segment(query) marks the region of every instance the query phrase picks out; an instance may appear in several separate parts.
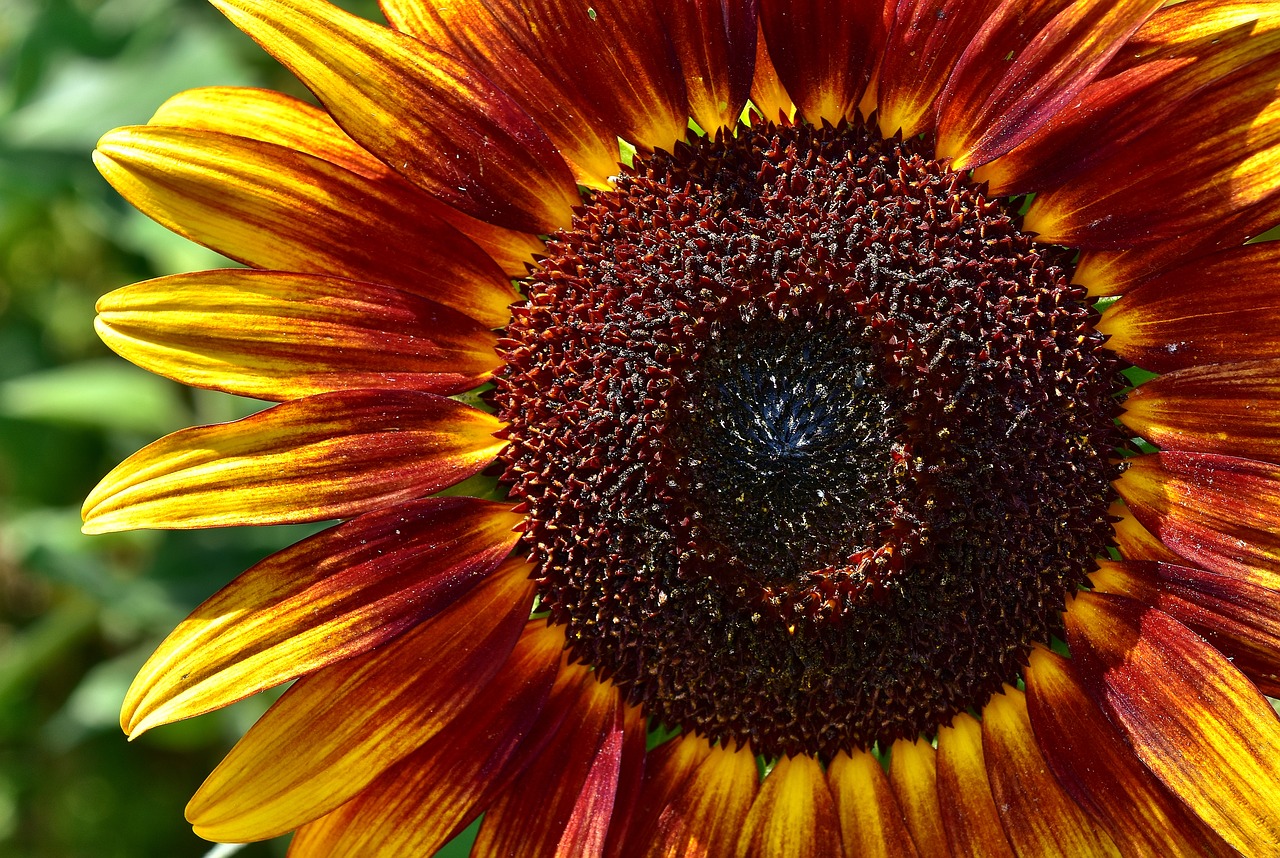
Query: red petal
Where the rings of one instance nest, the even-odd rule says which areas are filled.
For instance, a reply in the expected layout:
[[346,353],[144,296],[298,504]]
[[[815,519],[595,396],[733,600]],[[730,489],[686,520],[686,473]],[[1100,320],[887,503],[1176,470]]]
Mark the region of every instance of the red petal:
[[794,118],[795,106],[780,79],[769,55],[763,33],[757,20],[756,55],[751,89],[751,102],[765,120],[776,122],[781,119],[790,120]]
[[610,847],[605,854],[626,856],[633,858],[644,855],[653,842],[658,829],[659,817],[664,808],[711,751],[711,746],[705,739],[696,735],[681,735],[668,741],[650,751],[645,758],[642,786],[631,814],[629,831],[614,844],[614,831],[610,835]]
[[502,574],[492,575],[454,606],[379,649],[299,680],[252,728],[208,778],[188,805],[187,816],[200,836],[216,841],[233,842],[265,839],[287,832],[340,806],[450,723],[506,662],[527,619],[533,591],[524,564],[513,564]]
[[1004,692],[993,697],[983,710],[983,750],[993,795],[1008,838],[1018,855],[1055,856],[1070,858],[1120,854],[1112,840],[1063,790],[1048,768],[1032,729],[1023,692],[1006,685]]
[[154,726],[206,712],[376,647],[451,605],[500,563],[516,542],[519,517],[508,506],[469,498],[438,498],[412,502],[394,510],[372,513],[315,535],[256,564],[200,606],[170,634],[140,670],[125,699],[120,722],[131,738]]
[[581,202],[571,175],[544,132],[513,99],[472,68],[405,35],[353,16],[327,3],[304,0],[213,0],[214,5],[315,92],[331,115],[362,146],[434,196],[479,219],[529,233],[548,233],[569,223],[572,208]]
[[870,0],[761,0],[760,17],[769,56],[778,76],[805,119],[818,126],[824,119],[833,125],[854,114],[869,84],[884,41],[884,3]]
[[325,816],[300,828],[290,843],[290,858],[361,858],[368,855],[430,855],[462,831],[486,806],[495,786],[541,712],[559,668],[564,637],[559,627],[548,627],[544,620],[532,620],[499,672],[459,714],[433,738],[378,777],[350,801]]
[[1243,459],[1207,454],[1168,452],[1128,459],[1128,469],[1115,486],[1141,523],[1177,554],[1204,568],[1267,587],[1280,588],[1280,532],[1275,525],[1280,519],[1280,466]]
[[939,104],[938,154],[952,158],[952,168],[963,170],[989,162],[1014,149],[1077,97],[1140,26],[1161,4],[1162,0],[1080,0],[1070,3],[1059,0],[1006,0],[985,24],[957,64]]
[[1109,337],[1108,347],[1131,362],[1158,373],[1205,364],[1280,357],[1280,242],[1270,242],[1234,249],[1175,268],[1125,295],[1106,310],[1097,328]]
[[1041,647],[1032,652],[1026,677],[1028,709],[1033,729],[1053,773],[1069,795],[1103,822],[1125,855],[1196,856],[1229,856],[1235,851],[1201,828],[1198,820],[1166,790],[1139,761],[1103,713],[1092,702],[1067,660]]
[[493,460],[505,444],[492,436],[502,425],[494,416],[445,397],[410,391],[360,391],[327,393],[284,403],[235,422],[181,430],[151,444],[114,468],[87,497],[83,510],[86,534],[150,527],[195,528],[248,524],[292,523],[349,517],[438,491],[479,472]]
[[1167,449],[1227,454],[1280,463],[1280,436],[1274,431],[1280,417],[1280,359],[1193,367],[1163,375],[1144,383],[1128,396],[1121,419],[1130,428],[1154,444]]
[[660,818],[658,829],[646,855],[655,858],[715,858],[732,854],[758,789],[759,780],[755,757],[748,747],[733,749],[715,747],[698,767],[672,795]]
[[689,97],[689,107],[693,120],[712,137],[719,128],[734,128],[750,93],[755,62],[758,27],[757,0],[662,0],[661,15],[671,35],[680,63]]
[[1224,840],[1247,855],[1271,855],[1280,841],[1280,721],[1264,696],[1219,653],[1191,631],[1162,612],[1132,600],[1110,595],[1081,593],[1067,611],[1067,632],[1074,663],[1091,697],[1117,725],[1146,767]]

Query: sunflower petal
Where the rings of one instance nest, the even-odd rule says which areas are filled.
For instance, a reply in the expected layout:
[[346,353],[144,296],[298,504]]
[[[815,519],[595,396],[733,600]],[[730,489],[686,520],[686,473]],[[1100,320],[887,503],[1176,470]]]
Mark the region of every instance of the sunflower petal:
[[130,739],[155,726],[204,713],[380,645],[447,607],[495,568],[510,551],[519,535],[513,530],[523,520],[507,506],[468,498],[440,498],[417,501],[388,512],[372,513],[317,534],[258,563],[196,609],[163,642],[138,673],[125,699],[120,722]]
[[505,443],[492,437],[502,424],[491,415],[446,398],[410,391],[340,391],[288,402],[231,423],[185,429],[154,442],[113,469],[90,494],[84,505],[84,531],[94,533],[150,527],[187,528],[314,521],[351,516],[440,490],[473,475],[491,463]]
[[355,797],[328,814],[301,827],[290,842],[290,858],[360,858],[371,855],[431,855],[459,833],[485,809],[487,797],[542,710],[558,670],[564,633],[540,620],[530,620],[515,648],[493,680],[440,732],[373,781]]
[[688,93],[690,115],[709,136],[721,128],[733,129],[748,98],[753,78],[758,30],[757,0],[666,0],[662,5],[662,13],[677,53]]
[[990,162],[1018,146],[1078,96],[1164,0],[1044,0],[1027,4],[1026,0],[1007,0],[992,14],[958,62],[939,103],[937,152],[952,159],[952,169],[964,170]]
[[1172,563],[1135,561],[1122,563],[1102,562],[1091,578],[1096,591],[1131,597],[1160,610],[1202,635],[1270,696],[1280,697],[1280,595],[1274,590],[1205,570]]
[[1280,463],[1280,439],[1273,430],[1280,420],[1280,359],[1240,363],[1215,364],[1176,371],[1144,383],[1128,396],[1121,419],[1130,429],[1162,448],[1227,454]]
[[1160,560],[1178,563],[1184,561],[1141,524],[1126,505],[1115,501],[1108,510],[1108,514],[1114,521],[1113,527],[1117,547],[1122,557],[1129,559],[1148,560]]
[[826,121],[833,125],[853,115],[868,87],[884,41],[884,3],[867,0],[760,0],[760,18],[769,56],[781,82],[805,119],[816,126]]
[[1033,733],[1023,692],[1006,685],[1004,692],[991,698],[983,712],[983,750],[993,795],[1008,838],[1018,855],[1057,856],[1062,857],[1120,855],[1113,841],[1063,790],[1049,770]]
[[230,269],[165,277],[124,287],[99,299],[96,329],[105,343],[120,355],[146,369],[186,384],[271,400],[294,399],[341,389],[394,388],[448,394],[470,389],[487,379],[502,363],[494,352],[498,337],[471,318],[430,301],[378,285],[303,274]]
[[982,729],[980,723],[970,715],[962,712],[953,719],[951,725],[940,728],[937,740],[937,788],[939,807],[951,854],[955,856],[982,856],[986,858],[1015,858],[1005,834],[992,794],[982,751]]
[[717,746],[711,750],[680,788],[674,791],[659,820],[658,829],[647,853],[652,858],[717,858],[734,854],[736,843],[758,790],[759,779],[755,757],[748,747],[729,748]]
[[947,858],[950,854],[939,805],[936,781],[936,753],[929,741],[901,739],[893,744],[890,755],[889,780],[902,810],[915,847],[921,858]]
[[1280,590],[1280,534],[1275,525],[1280,519],[1280,466],[1249,460],[1209,454],[1166,452],[1128,459],[1128,469],[1114,485],[1142,524],[1176,553],[1202,567],[1266,587]]
[[711,746],[704,738],[694,735],[680,735],[656,747],[646,755],[641,786],[631,816],[629,830],[615,840],[615,832],[610,831],[610,843],[605,854],[637,858],[644,855],[653,842],[662,810],[711,751]]
[[1159,373],[1211,363],[1280,358],[1280,242],[1269,242],[1234,249],[1176,268],[1130,292],[1109,307],[1097,327],[1108,336],[1108,347],[1134,364]]
[[1026,677],[1028,710],[1032,726],[1052,772],[1069,795],[1103,822],[1125,855],[1184,856],[1188,858],[1213,855],[1225,857],[1235,852],[1219,840],[1208,836],[1178,800],[1172,797],[1139,761],[1103,713],[1094,705],[1067,660],[1039,646],[1031,655]]
[[624,748],[623,705],[617,688],[584,672],[573,717],[567,718],[540,756],[517,778],[487,810],[474,849],[475,853],[509,856],[600,856],[613,808]]
[[93,157],[104,177],[142,212],[177,233],[254,267],[288,270],[382,283],[435,300],[469,315],[491,328],[509,322],[509,305],[518,299],[505,275],[485,252],[433,213],[424,196],[400,182],[378,182],[291,149],[234,136],[174,128],[149,126],[117,129],[103,137]]
[[[1144,243],[1168,240],[1216,225],[1222,219],[1280,194],[1280,58],[1274,57],[1248,66],[1197,93],[1184,109],[1150,125],[1145,132],[1121,148],[1094,153],[1069,180],[1051,187],[1042,187],[1024,218],[1024,226],[1045,242],[1087,249],[1113,250]],[[1176,159],[1167,159],[1169,140],[1182,141]]]
[[1120,729],[1143,763],[1165,786],[1227,842],[1248,856],[1272,854],[1280,840],[1280,720],[1266,699],[1228,660],[1185,626],[1163,613],[1133,600],[1104,594],[1080,593],[1067,611],[1067,630],[1074,663],[1090,695]]
[[339,125],[367,150],[437,198],[474,217],[523,232],[544,234],[569,224],[572,208],[580,202],[571,174],[546,135],[516,101],[470,67],[407,36],[355,16],[327,3],[302,0],[211,0],[219,10],[313,90]]
[[777,122],[783,116],[789,121],[794,119],[796,108],[780,79],[770,57],[760,24],[757,17],[756,55],[750,95],[753,106],[765,120]]
[[828,778],[837,809],[845,855],[863,858],[914,858],[918,855],[907,827],[905,818],[883,769],[878,761],[869,751],[857,750],[852,755],[843,752],[836,756],[828,767]]
[[189,802],[186,815],[198,835],[214,841],[239,842],[264,839],[285,833],[338,807],[449,724],[499,670],[511,652],[528,617],[533,591],[525,563],[513,563],[491,576],[452,607],[374,652],[340,663],[296,682],[233,748]]
[[825,777],[816,759],[807,756],[781,758],[764,782],[750,810],[738,841],[737,854],[761,858],[817,858],[839,854],[842,848],[834,802]]
[[954,67],[980,28],[999,4],[1000,0],[904,0],[896,5],[880,72],[878,92],[879,128],[888,137],[899,131],[905,139],[932,128],[936,104]]

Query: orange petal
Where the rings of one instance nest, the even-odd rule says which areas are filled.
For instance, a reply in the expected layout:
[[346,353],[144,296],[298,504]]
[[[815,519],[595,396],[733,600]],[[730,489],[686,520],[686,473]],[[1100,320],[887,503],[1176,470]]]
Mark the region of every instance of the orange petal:
[[548,233],[569,223],[572,208],[580,202],[571,174],[546,135],[516,101],[470,67],[407,36],[361,19],[327,3],[302,0],[211,0],[217,8],[313,90],[339,125],[367,150],[437,198],[476,218],[528,233]]
[[276,401],[344,389],[392,388],[451,394],[478,386],[502,364],[495,352],[496,336],[471,318],[436,303],[383,286],[311,275],[231,269],[165,277],[128,286],[102,297],[98,303],[97,331],[107,346],[139,366],[185,384]]
[[617,687],[585,673],[574,708],[538,759],[525,769],[486,812],[474,849],[475,854],[538,858],[545,856],[599,856],[602,852],[616,794],[624,749],[623,704]]
[[348,517],[437,491],[475,474],[491,463],[504,444],[492,436],[502,425],[494,416],[441,396],[408,391],[339,391],[281,404],[236,422],[181,430],[155,442],[122,462],[88,495],[83,511],[86,534],[150,527],[185,528],[301,522]]
[[1173,552],[1139,522],[1128,507],[1121,503],[1115,501],[1108,510],[1108,515],[1115,520],[1113,526],[1117,546],[1122,557],[1129,559],[1145,559],[1181,562],[1182,558]]
[[822,770],[816,759],[806,756],[781,758],[766,778],[752,806],[738,840],[737,854],[761,858],[824,858],[841,853],[840,830],[833,798]]
[[152,126],[118,129],[103,137],[94,158],[99,170],[114,187],[141,211],[173,231],[254,267],[295,271],[382,283],[435,300],[469,315],[490,327],[500,327],[509,321],[508,305],[518,299],[505,275],[485,252],[435,215],[425,196],[401,182],[378,182],[291,149],[234,136],[173,128]]
[[711,751],[711,746],[705,738],[685,733],[656,747],[647,754],[644,762],[642,783],[631,814],[629,830],[615,839],[615,832],[611,830],[607,855],[622,855],[631,858],[644,855],[652,843],[658,827],[659,814]]
[[1005,834],[992,794],[982,751],[982,727],[971,715],[961,712],[950,725],[939,729],[937,741],[937,790],[939,806],[951,854],[957,856],[983,856],[987,858],[1015,858]]
[[696,123],[711,137],[720,128],[734,128],[750,93],[755,62],[758,27],[757,4],[754,0],[662,0],[661,15],[672,38],[688,92],[690,114]]
[[824,119],[832,124],[853,116],[869,85],[884,42],[884,3],[871,0],[760,0],[760,18],[769,56],[780,80],[806,120],[818,126]]
[[515,562],[476,587],[454,606],[377,650],[330,667],[296,682],[233,748],[188,804],[187,817],[198,835],[214,841],[241,842],[275,837],[327,813],[357,794],[383,772],[421,746],[454,719],[506,662],[527,619],[533,592],[526,565]]
[[674,791],[660,818],[658,829],[647,853],[652,858],[715,858],[732,855],[758,789],[759,779],[755,757],[749,747],[729,748],[716,746],[680,788]]
[[1197,821],[1142,765],[1103,713],[1094,705],[1066,659],[1039,646],[1032,652],[1026,680],[1029,716],[1037,739],[1057,780],[1073,798],[1102,822],[1125,855],[1185,856],[1189,858],[1213,855],[1225,857],[1234,851],[1201,829]]
[[1130,597],[1163,611],[1203,636],[1255,682],[1264,693],[1280,698],[1280,595],[1274,590],[1205,570],[1171,563],[1133,561],[1124,563],[1102,562],[1091,578],[1095,590]]
[[355,797],[328,814],[300,828],[290,843],[289,858],[363,858],[370,855],[431,855],[458,834],[487,807],[487,803],[543,708],[559,667],[564,635],[558,627],[548,627],[544,620],[531,620],[501,670],[449,724],[423,745],[374,780]]
[[904,816],[913,841],[921,858],[947,858],[950,854],[938,800],[935,750],[928,741],[901,739],[894,743],[891,750],[888,776]]
[[[1119,149],[1095,152],[1068,181],[1049,187],[1042,187],[1024,218],[1024,226],[1045,242],[1089,249],[1114,250],[1148,242],[1169,240],[1213,226],[1225,218],[1280,194],[1280,120],[1280,56],[1253,63],[1197,93],[1184,108],[1146,128],[1143,134]],[[1177,159],[1167,159],[1169,140],[1180,141]]]
[[850,754],[842,752],[833,759],[828,768],[828,778],[837,809],[845,855],[863,858],[914,858],[918,855],[907,827],[906,821],[887,777],[878,760],[869,751],[859,750]]
[[[163,104],[148,123],[233,135],[283,146],[321,159],[371,179],[394,182],[402,181],[400,176],[350,138],[323,110],[281,93],[245,87],[205,87],[180,93]],[[483,248],[510,277],[523,277],[544,244],[534,235],[505,229],[470,217],[432,198],[424,196],[422,203],[436,215],[461,231]]]
[[757,18],[756,54],[750,96],[753,105],[765,120],[776,122],[782,117],[793,120],[796,108],[780,79],[769,55],[765,40]]
[[157,725],[204,713],[373,648],[446,608],[497,566],[513,547],[522,518],[502,504],[459,497],[418,500],[391,511],[371,513],[307,539],[256,564],[200,606],[170,634],[140,670],[126,696],[121,715],[122,728],[132,738]]
[[383,4],[391,23],[432,45],[462,57],[511,94],[528,110],[575,166],[585,185],[607,188],[606,178],[617,173],[618,135],[645,149],[668,149],[685,136],[689,109],[676,55],[653,0],[591,6],[558,0],[519,4],[488,2],[457,4],[430,4],[412,0],[387,0]]
[[1073,102],[1146,19],[1161,5],[1162,0],[1078,0],[1072,4],[1056,0],[1028,3],[1024,0],[1006,0],[989,18],[957,64],[939,104],[938,154],[951,157],[953,169],[965,170],[992,161],[1021,144],[1062,109]]
[[1151,442],[1163,448],[1227,454],[1280,463],[1280,438],[1274,430],[1280,419],[1280,359],[1237,363],[1214,364],[1176,371],[1145,382],[1128,396],[1121,418],[1125,425]]
[[1113,841],[1063,790],[1049,770],[1033,733],[1023,692],[1006,685],[1004,692],[993,696],[983,711],[983,750],[993,795],[1009,841],[1020,856],[1058,856],[1065,857],[1120,855]]
[[902,0],[893,11],[893,22],[889,32],[879,79],[879,128],[888,137],[900,130],[904,139],[933,128],[936,104],[954,67],[980,28],[990,17],[1001,0]]
[[1246,855],[1272,855],[1280,838],[1280,720],[1264,696],[1223,656],[1185,626],[1160,611],[1124,597],[1081,592],[1066,612],[1068,639],[1078,673],[1091,697],[1120,729],[1142,762],[1192,811],[1212,827],[1220,837]]
[[1205,364],[1280,357],[1280,242],[1269,242],[1235,249],[1198,260],[1172,270],[1131,291],[1107,309],[1097,328],[1109,337],[1107,346],[1129,361],[1157,373]]
[[1280,588],[1280,532],[1275,525],[1280,519],[1280,466],[1249,460],[1209,454],[1167,452],[1127,459],[1128,469],[1114,485],[1140,522],[1176,553],[1202,567],[1265,587]]

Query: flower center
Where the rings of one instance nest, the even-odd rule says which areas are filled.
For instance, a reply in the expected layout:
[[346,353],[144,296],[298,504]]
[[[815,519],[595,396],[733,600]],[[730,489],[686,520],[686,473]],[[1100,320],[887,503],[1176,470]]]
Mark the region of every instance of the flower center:
[[496,403],[511,428],[505,479],[528,510],[526,538],[550,620],[564,626],[573,652],[663,723],[718,740],[748,741],[763,755],[820,754],[929,733],[1015,679],[1032,645],[1056,633],[1066,593],[1080,585],[1112,537],[1107,512],[1115,470],[1118,362],[1103,349],[1082,291],[1069,284],[1065,251],[1034,245],[1009,209],[933,159],[928,141],[883,140],[860,122],[833,128],[762,125],[643,158],[608,192],[590,196],[571,228],[553,236],[507,332]]

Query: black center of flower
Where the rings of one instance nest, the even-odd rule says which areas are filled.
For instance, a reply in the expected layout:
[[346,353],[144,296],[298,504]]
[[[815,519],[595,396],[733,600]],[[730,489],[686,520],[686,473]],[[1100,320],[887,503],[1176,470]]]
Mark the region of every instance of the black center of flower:
[[1069,284],[1065,252],[1035,245],[1007,207],[932,159],[927,141],[882,140],[861,123],[833,128],[764,125],[643,158],[608,191],[589,198],[572,227],[549,240],[547,260],[529,277],[503,346],[508,366],[498,383],[497,403],[510,428],[506,481],[528,510],[527,541],[550,620],[564,626],[573,652],[663,722],[719,740],[747,740],[760,754],[820,754],[931,732],[1015,679],[1031,647],[1057,632],[1065,594],[1079,585],[1111,537],[1107,513],[1114,465],[1117,365],[1101,345],[1082,291]]

